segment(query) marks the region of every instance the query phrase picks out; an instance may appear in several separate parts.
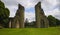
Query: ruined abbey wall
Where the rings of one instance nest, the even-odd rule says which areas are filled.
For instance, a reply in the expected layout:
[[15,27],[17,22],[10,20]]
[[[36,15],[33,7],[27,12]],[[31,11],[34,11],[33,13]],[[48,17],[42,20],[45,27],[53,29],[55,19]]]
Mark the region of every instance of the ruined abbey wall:
[[[24,18],[24,10],[25,10],[23,6],[19,4],[18,5],[18,9],[15,15],[15,17],[10,20],[9,25],[10,28],[24,28],[25,27]],[[41,7],[41,2],[40,2],[36,4],[35,7],[36,20],[36,27],[39,28],[44,28],[49,27],[49,22],[47,18],[44,13],[43,9]]]
[[48,27],[49,22],[48,21],[48,20],[45,15],[43,9],[41,7],[41,2],[39,2],[39,3],[35,5],[35,9],[36,19],[36,27],[39,28]]
[[10,22],[9,25],[10,23],[9,27],[14,28],[24,28],[24,7],[22,5],[18,4],[18,9],[16,13],[14,18],[10,20]]

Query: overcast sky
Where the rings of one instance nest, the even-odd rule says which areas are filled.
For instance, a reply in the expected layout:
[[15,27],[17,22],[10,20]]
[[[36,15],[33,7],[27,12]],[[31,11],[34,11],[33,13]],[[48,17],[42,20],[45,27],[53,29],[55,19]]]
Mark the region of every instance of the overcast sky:
[[25,7],[25,20],[27,17],[30,22],[32,21],[35,21],[35,8],[34,7],[39,1],[42,2],[41,5],[44,11],[46,16],[51,15],[52,15],[58,19],[60,19],[60,0],[2,0],[5,4],[6,7],[9,8],[10,12],[10,17],[14,17],[17,9],[18,9],[18,4],[20,4]]

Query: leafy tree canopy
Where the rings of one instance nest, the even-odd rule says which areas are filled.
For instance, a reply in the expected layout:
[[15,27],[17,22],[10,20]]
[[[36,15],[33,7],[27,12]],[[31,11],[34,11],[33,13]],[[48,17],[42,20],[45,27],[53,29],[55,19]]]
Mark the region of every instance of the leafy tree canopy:
[[59,23],[60,25],[60,20],[57,19],[51,15],[50,15],[47,17],[49,21],[49,26],[58,26]]
[[7,24],[9,20],[9,14],[10,12],[8,8],[5,8],[5,6],[3,2],[1,0],[0,3],[0,22],[4,27],[8,25]]

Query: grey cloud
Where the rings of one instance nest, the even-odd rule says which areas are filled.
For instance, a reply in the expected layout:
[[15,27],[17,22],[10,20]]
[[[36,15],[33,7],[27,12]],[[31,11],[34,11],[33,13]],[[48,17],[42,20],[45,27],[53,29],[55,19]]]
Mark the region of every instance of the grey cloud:
[[[24,7],[28,6],[27,5],[27,3],[29,0],[1,0],[5,3],[6,7],[8,7],[9,8],[11,12],[10,13],[10,17],[13,17],[14,16],[17,9],[16,6],[17,8],[18,3],[20,3],[25,6]],[[59,3],[55,6],[54,6],[50,3],[45,0],[30,0],[30,2],[31,4],[32,2],[32,6],[33,6],[39,2],[40,1],[41,1],[43,5],[42,6],[44,7],[41,7],[45,10],[48,10],[46,11],[48,12],[44,11],[47,13],[45,14],[50,13],[48,11],[51,10],[51,11],[55,9],[56,8],[58,8],[60,11],[60,4]],[[58,14],[54,15],[54,16],[59,18],[60,16],[59,14]],[[31,20],[34,20],[36,18],[32,17]],[[57,2],[60,2],[60,0],[57,0]],[[17,1],[18,1],[18,2],[17,3]]]
[[60,12],[60,4],[57,4],[55,8],[58,8]]
[[10,17],[14,17],[16,12],[18,8],[17,6],[7,6],[7,7],[10,11]]
[[60,14],[53,15],[56,16],[54,17],[60,20]]
[[53,8],[58,8],[60,12],[60,0],[56,0],[57,2],[56,6]]
[[56,1],[60,3],[60,0],[58,0]]
[[[42,1],[42,8],[46,11],[51,11],[55,9],[55,5],[54,5],[50,3],[46,0]],[[52,3],[53,3],[53,2],[52,1]]]
[[17,1],[13,0],[2,0],[4,3],[6,8],[7,7],[10,11],[10,16],[8,17],[14,17],[18,6],[16,5],[18,4]]
[[6,5],[10,6],[14,5],[14,6],[18,4],[15,0],[2,0]]
[[58,4],[58,8],[60,11],[60,0],[57,0]]

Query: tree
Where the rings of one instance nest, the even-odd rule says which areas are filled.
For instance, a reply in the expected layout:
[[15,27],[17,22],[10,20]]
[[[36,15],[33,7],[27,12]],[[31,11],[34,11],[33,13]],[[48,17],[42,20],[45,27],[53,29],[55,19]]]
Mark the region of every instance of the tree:
[[49,26],[56,26],[56,18],[51,15],[50,15],[47,17],[49,21]]
[[49,21],[49,26],[60,26],[60,20],[59,20],[51,15],[50,15],[47,17]]
[[57,26],[60,26],[60,20],[56,19]]
[[26,19],[25,22],[25,27],[28,27],[29,22],[27,17]]
[[5,7],[4,3],[0,0],[0,8],[5,8]]
[[10,12],[8,8],[5,8],[5,6],[3,2],[1,0],[0,3],[0,23],[3,27],[7,27],[7,24],[9,20],[9,14]]

